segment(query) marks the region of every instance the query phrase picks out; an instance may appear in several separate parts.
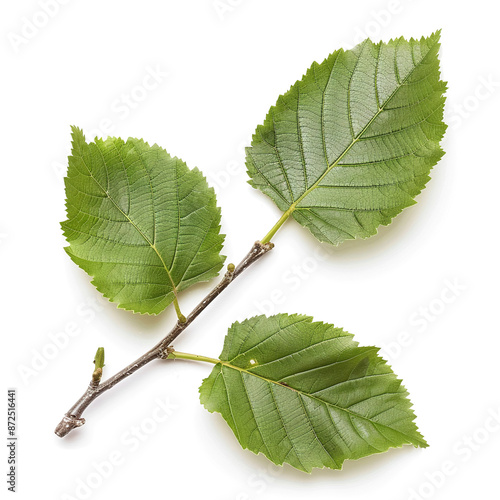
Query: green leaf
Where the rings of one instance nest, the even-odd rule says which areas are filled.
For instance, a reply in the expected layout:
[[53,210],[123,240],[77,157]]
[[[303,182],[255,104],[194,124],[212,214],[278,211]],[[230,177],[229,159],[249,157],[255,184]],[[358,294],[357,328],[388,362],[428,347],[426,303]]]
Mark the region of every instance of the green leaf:
[[356,459],[407,444],[422,448],[428,445],[417,429],[407,391],[385,361],[377,355],[378,349],[374,347],[359,347],[350,334],[332,325],[312,321],[312,317],[282,314],[270,317],[259,316],[232,325],[226,337],[222,353],[210,376],[200,386],[201,403],[211,412],[220,412],[235,434],[242,447],[263,454],[276,464],[288,463],[301,470],[309,472],[315,467],[341,468],[345,459]]
[[379,225],[386,225],[403,209],[415,203],[414,198],[426,186],[431,169],[444,154],[439,145],[446,127],[442,120],[446,86],[440,79],[438,54],[440,31],[427,38],[407,41],[402,38],[385,43],[374,44],[368,39],[351,50],[337,50],[320,64],[314,63],[302,79],[294,84],[270,110],[263,125],[258,126],[251,145],[247,150],[247,166],[251,185],[269,196],[285,214],[278,226],[290,215],[314,234],[319,240],[337,245],[347,239],[365,238],[375,234]]
[[125,142],[118,137],[87,143],[81,130],[73,128],[73,147],[66,179],[67,220],[61,224],[69,245],[66,250],[72,260],[93,277],[93,283],[101,293],[122,308],[141,313],[157,314],[176,299],[177,293],[195,283],[207,280],[217,275],[225,259],[219,254],[225,237],[220,234],[220,213],[214,193],[199,170],[191,170],[179,159],[171,156],[157,145],[150,146],[141,140],[130,138]]

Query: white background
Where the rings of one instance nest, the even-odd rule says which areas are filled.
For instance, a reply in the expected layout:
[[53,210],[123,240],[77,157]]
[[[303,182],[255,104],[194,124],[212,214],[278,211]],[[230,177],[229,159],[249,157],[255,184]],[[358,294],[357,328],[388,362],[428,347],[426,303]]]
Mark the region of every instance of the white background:
[[[498,128],[500,81],[498,62],[498,10],[494,2],[419,1],[393,0],[343,2],[279,0],[115,1],[78,0],[51,1],[51,16],[43,14],[42,1],[3,2],[1,20],[1,115],[0,246],[3,361],[5,385],[19,389],[18,499],[196,498],[238,500],[286,498],[417,500],[421,498],[494,498],[498,493],[498,449],[500,434],[498,295]],[[180,350],[217,357],[228,325],[256,313],[297,312],[346,328],[364,345],[379,345],[410,392],[419,427],[431,446],[423,451],[408,447],[345,464],[343,471],[317,470],[308,476],[289,467],[274,467],[263,457],[241,449],[221,416],[207,413],[198,402],[198,386],[212,367],[183,361],[153,363],[97,401],[86,413],[87,424],[63,440],[53,435],[53,428],[87,385],[96,347],[106,347],[106,375],[116,372],[163,337],[175,321],[172,309],[153,319],[130,314],[101,299],[86,275],[66,257],[59,222],[65,218],[63,177],[70,146],[70,124],[82,126],[88,135],[132,136],[155,142],[204,172],[217,190],[229,261],[238,261],[280,216],[272,201],[246,185],[244,147],[272,104],[312,64],[341,46],[349,48],[369,34],[373,40],[426,35],[442,27],[442,74],[449,83],[446,118],[450,125],[443,143],[446,153],[417,203],[370,240],[349,242],[336,249],[320,245],[306,230],[290,220],[278,234],[274,251],[239,279],[174,345]],[[203,284],[182,295],[181,306],[187,312],[211,286]],[[111,458],[121,457],[110,472],[95,469]],[[316,256],[321,248],[331,251],[327,257]],[[143,440],[132,436],[138,428]]]

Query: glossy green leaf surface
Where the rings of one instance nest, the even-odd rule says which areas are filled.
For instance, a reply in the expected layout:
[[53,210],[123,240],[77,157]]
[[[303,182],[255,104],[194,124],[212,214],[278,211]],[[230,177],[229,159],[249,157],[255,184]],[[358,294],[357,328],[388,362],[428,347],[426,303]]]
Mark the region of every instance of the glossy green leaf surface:
[[193,284],[216,276],[223,265],[224,258],[220,254],[224,237],[220,233],[220,210],[216,205],[215,194],[199,170],[188,168],[184,162],[170,155],[157,145],[151,146],[141,140],[113,138],[87,143],[81,130],[73,127],[73,147],[65,180],[67,203],[67,220],[61,224],[69,245],[66,250],[72,260],[93,277],[93,283],[101,293],[122,308],[141,313],[157,314],[170,304],[179,292]]
[[385,43],[374,44],[368,39],[351,50],[337,50],[320,64],[314,63],[302,79],[294,84],[270,110],[263,125],[258,126],[251,145],[247,150],[247,165],[251,185],[269,196],[281,210],[309,229],[319,240],[336,245],[348,239],[369,237],[377,232],[378,226],[387,224],[406,207],[415,203],[414,198],[426,186],[430,171],[444,153],[439,144],[446,128],[443,119],[445,83],[441,81],[438,56],[439,36],[439,31],[427,38],[406,40],[402,38]]
[[378,356],[376,347],[360,347],[350,334],[332,325],[312,321],[312,317],[281,314],[271,317],[259,316],[232,325],[226,337],[223,350],[209,377],[200,386],[200,400],[208,411],[221,413],[233,431],[242,447],[263,454],[276,464],[286,463],[309,473],[314,467],[340,469],[345,459],[356,459],[407,444],[425,448],[427,444],[414,423],[415,418],[406,389],[384,360]]

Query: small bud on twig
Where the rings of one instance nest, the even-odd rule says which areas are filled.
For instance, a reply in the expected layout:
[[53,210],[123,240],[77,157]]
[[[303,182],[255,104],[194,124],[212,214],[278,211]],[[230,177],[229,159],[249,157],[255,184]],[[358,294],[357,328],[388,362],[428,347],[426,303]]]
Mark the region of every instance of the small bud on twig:
[[95,367],[94,371],[92,375],[92,381],[95,385],[99,384],[102,377],[103,370],[104,364],[104,348],[100,346],[97,350],[94,360]]

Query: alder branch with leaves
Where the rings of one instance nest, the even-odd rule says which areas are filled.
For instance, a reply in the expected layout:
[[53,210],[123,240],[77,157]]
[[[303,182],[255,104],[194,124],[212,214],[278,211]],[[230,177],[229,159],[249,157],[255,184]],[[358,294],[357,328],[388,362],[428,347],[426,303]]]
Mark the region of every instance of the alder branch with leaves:
[[377,45],[367,40],[351,50],[339,50],[313,66],[271,108],[263,124],[258,126],[247,151],[246,161],[251,185],[269,196],[284,214],[238,265],[229,264],[223,278],[187,317],[181,311],[179,294],[193,284],[215,278],[226,260],[221,254],[224,238],[220,231],[221,215],[214,192],[198,169],[191,169],[157,145],[150,146],[143,140],[111,138],[87,142],[81,130],[73,128],[73,145],[66,179],[67,219],[62,225],[70,258],[92,277],[94,286],[118,307],[143,314],[159,314],[172,303],[179,319],[165,339],[118,373],[103,382],[104,349],[98,349],[89,386],[81,398],[71,407],[55,430],[61,438],[84,423],[83,412],[96,398],[153,360],[189,359],[215,365],[200,387],[200,401],[209,411],[221,413],[243,448],[263,454],[276,464],[287,463],[308,473],[315,467],[341,468],[345,459],[355,459],[407,444],[426,448],[427,443],[418,430],[406,389],[374,347],[362,347],[344,330],[296,313],[254,317],[230,326],[219,359],[175,351],[173,342],[233,280],[273,247],[272,239],[287,219],[293,218],[322,242],[337,245],[348,239],[367,238],[411,204],[429,180],[430,171],[444,153],[439,145],[446,128],[443,119],[445,83],[441,81],[438,56],[440,32],[419,40],[401,38]]

